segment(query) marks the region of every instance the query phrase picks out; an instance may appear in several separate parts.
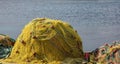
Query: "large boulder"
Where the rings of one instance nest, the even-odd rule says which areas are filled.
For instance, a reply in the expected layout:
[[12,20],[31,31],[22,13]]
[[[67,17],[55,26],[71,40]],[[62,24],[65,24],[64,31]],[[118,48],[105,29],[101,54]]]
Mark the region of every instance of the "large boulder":
[[38,18],[31,21],[31,22],[26,25],[22,31],[23,32],[19,35],[13,48],[10,57],[4,60],[1,61],[4,62],[8,62],[26,64],[26,63],[33,64],[42,64],[46,63],[51,64],[62,64],[64,61],[64,63],[73,64],[81,63],[81,59],[83,59],[83,51],[82,42],[76,30],[74,30],[72,26],[67,23],[64,22],[59,20],[53,20],[45,18]]

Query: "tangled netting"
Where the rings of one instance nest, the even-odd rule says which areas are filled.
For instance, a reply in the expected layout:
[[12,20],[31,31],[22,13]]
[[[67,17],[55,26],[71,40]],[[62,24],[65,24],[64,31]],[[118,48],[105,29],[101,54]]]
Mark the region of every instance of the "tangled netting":
[[108,45],[104,45],[99,48],[99,52],[97,58],[98,58],[98,62],[100,62],[102,64],[102,63],[105,64],[120,64],[120,42],[118,41],[119,42],[116,41],[111,45],[106,44]]
[[97,48],[91,52],[85,52],[85,62],[83,63],[92,64],[120,64],[120,41],[115,41],[111,44],[108,44],[106,43],[103,45]]
[[6,35],[2,34],[0,34],[0,59],[5,58],[7,58],[9,55],[15,42],[15,40]]
[[22,31],[23,32],[19,35],[13,48],[11,54],[7,59],[3,60],[0,60],[4,63],[5,62],[14,63],[27,64],[25,63],[34,64],[62,64],[63,62],[65,63],[69,63],[69,64],[77,62],[76,63],[82,62],[81,61],[81,60],[83,57],[82,41],[77,33],[77,31],[72,28],[72,26],[67,23],[64,22],[59,20],[53,20],[46,18],[38,18],[31,21],[31,22],[26,25]]

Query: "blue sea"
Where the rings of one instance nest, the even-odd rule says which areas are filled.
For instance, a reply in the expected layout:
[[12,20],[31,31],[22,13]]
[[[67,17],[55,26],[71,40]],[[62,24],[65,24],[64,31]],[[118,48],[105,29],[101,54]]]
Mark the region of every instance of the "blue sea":
[[58,19],[67,22],[73,26],[73,28],[77,30],[83,42],[83,45],[84,51],[89,51],[93,50],[98,47],[104,44],[105,43],[110,43],[110,45],[113,41],[120,40],[120,1],[118,0],[47,0],[49,1],[45,0],[0,0],[0,33],[8,35],[15,39],[16,39],[21,32],[24,26],[30,21],[35,18],[41,17],[45,17],[53,19]]

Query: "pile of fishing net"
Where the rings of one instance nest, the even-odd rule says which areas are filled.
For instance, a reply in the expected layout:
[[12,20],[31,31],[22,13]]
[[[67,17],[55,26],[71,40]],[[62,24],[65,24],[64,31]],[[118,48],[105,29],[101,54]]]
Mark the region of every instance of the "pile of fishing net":
[[96,51],[98,52],[93,52],[96,54],[95,57],[96,55],[95,59],[97,59],[97,62],[103,64],[120,64],[120,41],[115,41],[115,43],[114,41],[112,45],[106,44],[95,50]]
[[0,34],[0,59],[5,58],[7,58],[9,55],[15,42],[15,40],[6,35],[2,34]]
[[21,33],[18,37],[10,55],[7,59],[0,60],[3,63],[8,63],[31,64],[61,64],[65,63],[72,64],[81,64],[83,57],[82,41],[81,40],[76,30],[74,30],[72,26],[67,23],[64,22],[59,20],[53,20],[45,18],[39,18],[32,20],[30,23],[25,26]]

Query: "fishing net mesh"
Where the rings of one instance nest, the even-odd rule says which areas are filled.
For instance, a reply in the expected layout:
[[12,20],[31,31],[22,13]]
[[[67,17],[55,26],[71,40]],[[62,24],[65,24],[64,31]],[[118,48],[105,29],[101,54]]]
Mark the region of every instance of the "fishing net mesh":
[[13,46],[14,46],[15,40],[6,35],[2,34],[0,34],[0,59],[7,58],[9,55]]
[[76,61],[79,59],[82,59],[83,57],[82,41],[81,40],[77,33],[77,31],[72,28],[72,26],[67,23],[64,22],[59,20],[53,20],[46,18],[36,18],[38,19],[34,19],[29,23],[25,26],[20,35],[19,35],[13,48],[11,54],[7,59],[1,61],[4,62],[12,62],[26,64],[26,63],[33,64],[42,64],[46,63],[51,64],[60,64],[66,59],[70,58],[74,59],[79,58]]

